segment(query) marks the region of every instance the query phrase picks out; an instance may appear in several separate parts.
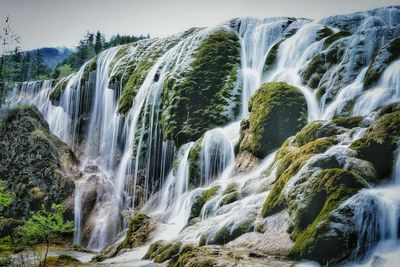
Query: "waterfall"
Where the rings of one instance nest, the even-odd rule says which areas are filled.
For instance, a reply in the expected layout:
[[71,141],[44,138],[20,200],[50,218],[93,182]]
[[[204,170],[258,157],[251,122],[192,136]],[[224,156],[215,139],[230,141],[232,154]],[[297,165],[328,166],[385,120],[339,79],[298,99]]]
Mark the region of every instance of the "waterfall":
[[[129,46],[129,52],[122,58],[115,57],[122,47],[111,48],[99,54],[96,59],[96,71],[86,75],[92,61],[83,65],[78,72],[58,81],[28,82],[17,85],[8,93],[5,107],[20,103],[35,104],[48,122],[51,132],[69,145],[80,158],[82,177],[75,182],[74,243],[99,251],[107,246],[124,227],[123,214],[127,211],[134,212],[140,209],[160,219],[161,223],[153,240],[178,238],[182,240],[197,241],[205,232],[210,240],[223,225],[232,232],[245,222],[251,221],[250,225],[254,228],[260,215],[261,206],[268,193],[262,190],[266,181],[275,181],[275,168],[271,166],[275,153],[268,155],[254,171],[246,175],[233,175],[235,157],[234,148],[239,139],[240,120],[212,129],[204,133],[199,141],[194,140],[178,147],[171,140],[163,140],[160,124],[162,105],[161,101],[165,82],[171,77],[178,78],[188,69],[198,45],[218,27],[210,27],[171,37],[175,41],[157,40],[144,40]],[[218,26],[237,32],[240,42],[241,67],[238,79],[241,89],[241,119],[248,117],[248,101],[262,83],[281,81],[298,87],[306,99],[308,108],[308,120],[329,119],[342,111],[349,100],[354,100],[353,115],[370,115],[376,108],[400,100],[400,60],[394,61],[385,69],[376,85],[368,90],[364,89],[364,80],[368,67],[364,66],[358,70],[356,78],[341,88],[329,103],[322,98],[321,103],[317,100],[315,91],[304,84],[300,72],[314,57],[322,52],[325,38],[317,39],[318,32],[328,26],[333,32],[337,31],[328,20],[313,22],[303,19],[274,18],[264,19],[240,18]],[[392,184],[381,187],[363,190],[348,201],[354,208],[360,238],[355,254],[355,258],[369,250],[367,261],[374,252],[376,243],[398,249],[400,170],[400,157],[398,156],[395,165]],[[118,99],[121,93],[122,81],[117,81],[120,88],[110,88],[110,79],[121,66],[125,68],[121,77],[131,65],[124,63],[132,57],[138,62],[145,53],[158,46],[162,47],[135,93],[131,108],[124,117],[118,110]],[[193,203],[200,194],[213,187],[218,188],[213,196],[203,205],[196,227],[187,225]],[[196,189],[190,190],[190,151],[199,145],[199,163],[201,180]],[[95,195],[94,206],[90,215],[85,214],[85,199],[89,191]],[[63,83],[65,87],[58,101],[50,101],[50,95],[53,89]],[[225,202],[224,191],[229,187],[235,189],[237,200],[231,203]],[[265,69],[267,57],[275,45],[279,45],[274,64]],[[366,19],[361,25],[350,29],[355,32],[369,29],[371,21]],[[372,57],[374,47],[368,45],[365,52],[366,58]],[[327,83],[333,83],[333,77],[340,72],[334,67]],[[268,168],[273,169],[268,176],[263,172]],[[354,136],[359,137],[362,133],[357,131]]]
[[400,184],[399,180],[400,168],[400,155],[397,153],[393,171],[393,179],[391,183],[383,186],[369,189],[364,189],[345,203],[354,209],[354,220],[358,236],[357,245],[353,253],[354,261],[349,264],[349,266],[370,266],[376,260],[382,259],[383,266],[393,266],[398,263],[400,248]]
[[200,158],[201,176],[202,178],[201,185],[209,185],[213,178],[220,176],[225,169],[233,163],[234,157],[234,150],[232,141],[230,140],[221,128],[217,128],[209,131],[205,133],[201,145]]

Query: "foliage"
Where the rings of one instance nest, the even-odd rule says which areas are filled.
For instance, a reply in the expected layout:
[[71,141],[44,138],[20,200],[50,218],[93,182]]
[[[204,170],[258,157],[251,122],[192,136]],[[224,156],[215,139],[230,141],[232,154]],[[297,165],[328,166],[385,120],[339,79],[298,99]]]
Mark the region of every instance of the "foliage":
[[35,213],[33,213],[31,217],[22,228],[20,232],[21,238],[25,244],[36,246],[45,242],[46,246],[44,258],[42,263],[44,267],[46,266],[46,260],[50,244],[56,237],[73,232],[73,222],[64,220],[63,214],[65,209],[62,205],[53,204],[50,211],[46,210],[44,206],[42,206],[41,210]]
[[8,207],[10,205],[12,201],[12,197],[10,193],[8,192],[6,192],[5,183],[4,181],[0,181],[0,207]]

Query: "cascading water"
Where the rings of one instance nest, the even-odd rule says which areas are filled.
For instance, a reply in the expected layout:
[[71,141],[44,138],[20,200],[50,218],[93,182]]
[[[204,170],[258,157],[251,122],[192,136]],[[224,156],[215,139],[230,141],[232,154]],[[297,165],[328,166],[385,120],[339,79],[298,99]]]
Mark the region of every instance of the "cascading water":
[[[141,193],[147,202],[143,209],[155,217],[160,216],[163,222],[152,240],[177,238],[181,240],[196,241],[206,232],[210,240],[223,225],[231,232],[248,224],[250,232],[256,225],[263,202],[268,193],[261,190],[266,180],[275,180],[274,168],[266,178],[263,173],[272,163],[274,152],[266,157],[256,170],[247,175],[233,175],[234,147],[239,138],[239,122],[234,122],[222,128],[215,128],[204,133],[200,145],[200,154],[201,188],[189,190],[189,154],[196,144],[190,142],[177,149],[172,141],[162,141],[160,129],[161,96],[166,79],[173,74],[179,74],[191,65],[193,53],[202,41],[215,28],[207,28],[194,31],[183,37],[175,37],[176,43],[167,45],[161,56],[157,58],[137,90],[131,108],[125,117],[119,114],[117,101],[120,91],[109,88],[110,78],[124,62],[140,50],[138,44],[132,45],[126,57],[114,62],[120,47],[110,49],[100,54],[97,59],[95,75],[91,74],[86,84],[80,84],[89,63],[85,64],[77,73],[65,78],[67,82],[57,105],[49,100],[53,81],[23,83],[8,94],[6,104],[25,103],[35,104],[49,123],[51,131],[72,147],[81,156],[83,177],[76,182],[75,201],[75,226],[74,241],[79,246],[86,237],[89,248],[101,250],[123,229],[122,211],[137,209],[141,206],[137,199]],[[367,69],[365,65],[358,73],[356,79],[342,88],[329,104],[324,96],[319,103],[313,90],[305,85],[299,72],[316,56],[323,51],[324,38],[318,40],[317,35],[330,21],[314,22],[281,18],[261,20],[247,18],[234,20],[221,26],[237,31],[241,44],[241,70],[238,78],[242,88],[240,120],[248,116],[248,101],[257,88],[264,82],[283,81],[296,86],[303,92],[308,104],[308,117],[310,121],[322,118],[329,119],[343,110],[347,100],[356,98],[353,115],[369,115],[375,108],[399,100],[399,60],[394,61],[383,73],[377,85],[365,92],[363,83]],[[398,185],[388,185],[387,187],[364,190],[351,200],[358,204],[357,218],[372,218],[369,224],[359,224],[361,236],[359,250],[366,250],[365,244],[390,241],[392,247],[398,247],[396,227],[396,219],[398,224]],[[194,226],[184,227],[188,222],[191,207],[196,198],[205,191],[214,187],[218,188],[215,195],[206,202],[201,211],[201,221]],[[95,188],[96,199],[91,219],[93,227],[88,231],[84,226],[88,219],[83,214],[85,193],[89,188]],[[276,44],[280,44],[274,65],[266,71],[265,66],[268,54]],[[227,187],[234,188],[242,195],[232,203],[224,202]],[[393,178],[400,181],[400,161],[398,157]],[[82,112],[85,114],[85,129],[79,129]],[[156,166],[161,166],[160,174],[155,175],[152,170]],[[163,42],[154,41],[147,49],[151,49]],[[369,23],[364,23],[360,31],[368,27]],[[335,74],[331,76],[329,83],[333,83]],[[169,168],[174,158],[175,168]],[[83,130],[85,135],[80,137],[78,132]],[[151,184],[158,179],[158,187]],[[358,31],[356,26],[351,31]]]
[[399,181],[400,169],[400,158],[399,153],[394,164],[393,175],[393,181],[389,184],[380,187],[363,190],[344,204],[354,208],[354,220],[358,234],[358,239],[357,246],[353,253],[355,261],[348,266],[369,266],[375,262],[381,266],[394,266],[398,263],[400,248],[400,185]]

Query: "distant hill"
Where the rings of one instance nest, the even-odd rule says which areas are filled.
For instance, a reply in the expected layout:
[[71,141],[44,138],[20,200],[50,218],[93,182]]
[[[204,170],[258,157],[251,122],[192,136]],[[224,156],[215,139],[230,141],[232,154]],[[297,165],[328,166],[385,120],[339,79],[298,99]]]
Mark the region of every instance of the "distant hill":
[[[47,47],[38,49],[42,54],[43,56],[45,65],[52,69],[53,69],[66,58],[73,53],[73,49],[68,48],[64,47],[54,48],[50,47]],[[32,51],[27,51],[24,53],[28,53],[33,57],[35,57],[35,54],[37,50],[30,50]]]

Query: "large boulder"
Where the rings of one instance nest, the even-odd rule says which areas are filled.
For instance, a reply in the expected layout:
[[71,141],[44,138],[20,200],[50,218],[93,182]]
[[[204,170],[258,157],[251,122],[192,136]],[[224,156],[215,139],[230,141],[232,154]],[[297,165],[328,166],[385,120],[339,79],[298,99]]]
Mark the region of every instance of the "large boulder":
[[289,232],[294,244],[289,253],[290,258],[315,260],[323,264],[337,263],[349,257],[357,242],[357,234],[352,224],[352,214],[345,209],[340,208],[342,204],[355,195],[362,189],[369,187],[368,183],[376,180],[377,172],[372,163],[359,157],[357,153],[349,147],[352,143],[347,140],[353,138],[355,128],[363,126],[363,117],[338,117],[331,121],[315,121],[306,126],[294,136],[289,138],[278,151],[272,165],[276,174],[276,179],[266,199],[261,212],[264,217],[271,216],[285,209],[290,214],[289,227]]
[[248,120],[242,122],[241,128],[240,151],[247,150],[258,158],[262,158],[281,145],[288,137],[293,135],[301,129],[307,122],[307,103],[302,93],[295,87],[282,82],[264,84],[256,91],[249,104],[250,115]]
[[189,141],[193,141],[199,138],[208,130],[233,120],[239,111],[240,103],[240,94],[237,83],[240,64],[240,42],[237,34],[222,27],[218,27],[207,35],[200,43],[193,53],[191,63],[186,68],[180,69],[169,74],[164,83],[164,88],[162,98],[163,108],[162,106],[161,124],[164,139],[173,140],[179,146]]
[[3,211],[6,217],[24,218],[30,212],[38,210],[42,204],[49,208],[54,203],[63,203],[72,197],[75,188],[74,179],[80,174],[76,167],[77,160],[71,149],[49,131],[49,126],[35,107],[27,106],[19,106],[17,108],[7,111],[0,126],[0,176],[2,180],[5,180],[7,189],[13,194],[13,200],[10,208]]
[[377,118],[367,130],[367,134],[362,138],[355,141],[351,144],[350,148],[356,151],[358,157],[372,163],[377,171],[377,178],[374,182],[379,182],[385,179],[390,178],[394,161],[400,138],[400,106],[397,104],[392,104],[381,109]]

